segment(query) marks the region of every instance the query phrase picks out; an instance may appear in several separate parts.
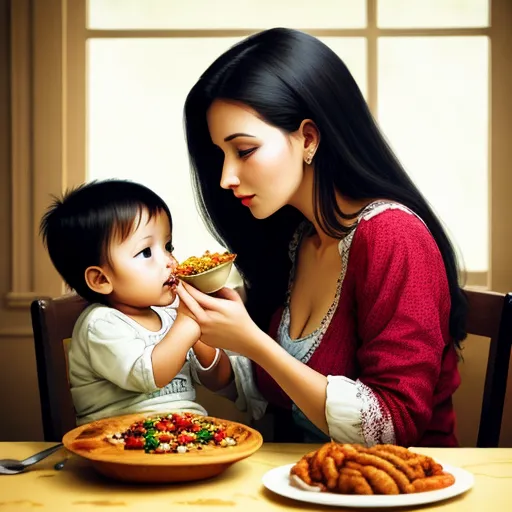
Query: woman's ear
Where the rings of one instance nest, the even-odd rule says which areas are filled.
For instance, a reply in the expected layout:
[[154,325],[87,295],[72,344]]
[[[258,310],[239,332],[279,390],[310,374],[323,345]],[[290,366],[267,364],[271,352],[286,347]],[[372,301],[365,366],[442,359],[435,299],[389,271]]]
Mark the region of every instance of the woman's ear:
[[318,129],[315,123],[311,119],[307,119],[302,121],[299,131],[302,135],[304,143],[304,161],[309,165],[312,161],[317,150],[320,142],[320,134]]
[[104,271],[101,267],[95,266],[91,266],[86,269],[84,275],[86,283],[91,290],[102,295],[106,295],[110,294],[113,290],[113,285],[108,275]]

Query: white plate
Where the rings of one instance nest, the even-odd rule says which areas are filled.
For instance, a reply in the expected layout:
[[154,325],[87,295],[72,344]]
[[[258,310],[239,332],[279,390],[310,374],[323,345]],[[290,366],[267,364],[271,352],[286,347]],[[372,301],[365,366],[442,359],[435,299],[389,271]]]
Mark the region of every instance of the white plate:
[[466,470],[442,463],[444,470],[455,476],[455,483],[451,486],[440,490],[418,493],[395,495],[372,495],[368,496],[358,495],[348,495],[325,492],[317,492],[305,491],[291,485],[289,479],[290,470],[295,464],[290,464],[275,468],[265,473],[262,479],[263,484],[266,488],[279,495],[301,501],[325,505],[366,508],[367,507],[395,507],[425,504],[443,500],[462,494],[471,488],[474,484],[474,476]]

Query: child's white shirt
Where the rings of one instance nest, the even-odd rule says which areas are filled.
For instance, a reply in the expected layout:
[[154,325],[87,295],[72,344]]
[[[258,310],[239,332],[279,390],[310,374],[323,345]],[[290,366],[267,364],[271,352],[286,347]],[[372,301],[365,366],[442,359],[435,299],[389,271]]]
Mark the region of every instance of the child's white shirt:
[[69,374],[72,396],[79,425],[105,417],[142,412],[188,411],[200,414],[206,414],[206,410],[195,402],[196,396],[195,383],[199,384],[197,369],[203,369],[195,357],[191,348],[182,368],[172,381],[161,389],[156,386],[152,366],[152,353],[154,348],[164,337],[172,326],[177,317],[178,297],[170,306],[151,308],[159,315],[162,325],[158,333],[148,330],[120,311],[100,304],[93,304],[86,308],[77,321],[74,328],[69,353]]

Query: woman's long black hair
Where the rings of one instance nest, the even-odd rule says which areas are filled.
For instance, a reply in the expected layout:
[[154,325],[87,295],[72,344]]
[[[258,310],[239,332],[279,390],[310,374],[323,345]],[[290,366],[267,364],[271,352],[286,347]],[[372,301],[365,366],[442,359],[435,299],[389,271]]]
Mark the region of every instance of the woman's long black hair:
[[275,28],[252,35],[225,52],[203,74],[188,95],[185,106],[185,124],[187,141],[192,167],[193,182],[200,211],[213,236],[230,250],[238,254],[237,266],[248,286],[248,309],[255,321],[264,329],[268,326],[269,317],[282,303],[286,292],[290,265],[288,246],[293,233],[303,217],[296,209],[286,206],[265,220],[256,220],[231,192],[220,187],[224,153],[212,143],[207,124],[207,110],[216,98],[243,103],[255,110],[263,120],[287,133],[296,132],[304,119],[313,119],[322,137],[314,158],[314,187],[316,216],[325,233],[339,238],[348,231],[337,219],[348,218],[338,208],[335,191],[355,200],[381,198],[396,201],[408,207],[423,219],[436,241],[444,261],[451,295],[450,332],[457,346],[465,337],[466,298],[459,285],[457,264],[455,252],[442,226],[425,199],[408,176],[381,134],[354,79],[341,59],[330,49],[316,38],[296,30]]

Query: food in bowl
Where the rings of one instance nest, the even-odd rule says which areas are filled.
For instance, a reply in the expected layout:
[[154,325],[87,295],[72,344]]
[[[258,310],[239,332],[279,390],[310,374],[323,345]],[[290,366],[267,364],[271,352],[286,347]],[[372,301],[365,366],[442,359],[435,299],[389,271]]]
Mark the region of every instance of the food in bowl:
[[187,283],[206,294],[213,293],[224,287],[229,277],[233,263],[237,255],[227,252],[221,253],[217,252],[213,253],[207,251],[200,257],[192,256],[180,264],[177,268],[175,273],[179,279]]
[[216,252],[212,253],[206,251],[201,257],[191,256],[177,266],[175,273],[178,277],[191,276],[197,275],[213,269],[225,263],[232,262],[236,258],[236,254],[230,253],[227,251],[223,253]]
[[106,440],[112,444],[122,446],[126,450],[144,450],[147,454],[185,453],[192,450],[201,450],[210,448],[235,446],[240,438],[240,433],[224,424],[213,421],[203,416],[185,412],[147,417],[134,422],[125,430],[107,435]]
[[333,442],[324,445],[319,449],[305,455],[290,469],[290,484],[307,491],[347,494],[370,495],[376,494],[385,495],[405,494],[437,490],[454,485],[455,479],[453,475],[444,471],[442,465],[436,462],[430,457],[413,452],[403,447],[388,444],[376,445],[370,448],[355,444],[340,444]]

